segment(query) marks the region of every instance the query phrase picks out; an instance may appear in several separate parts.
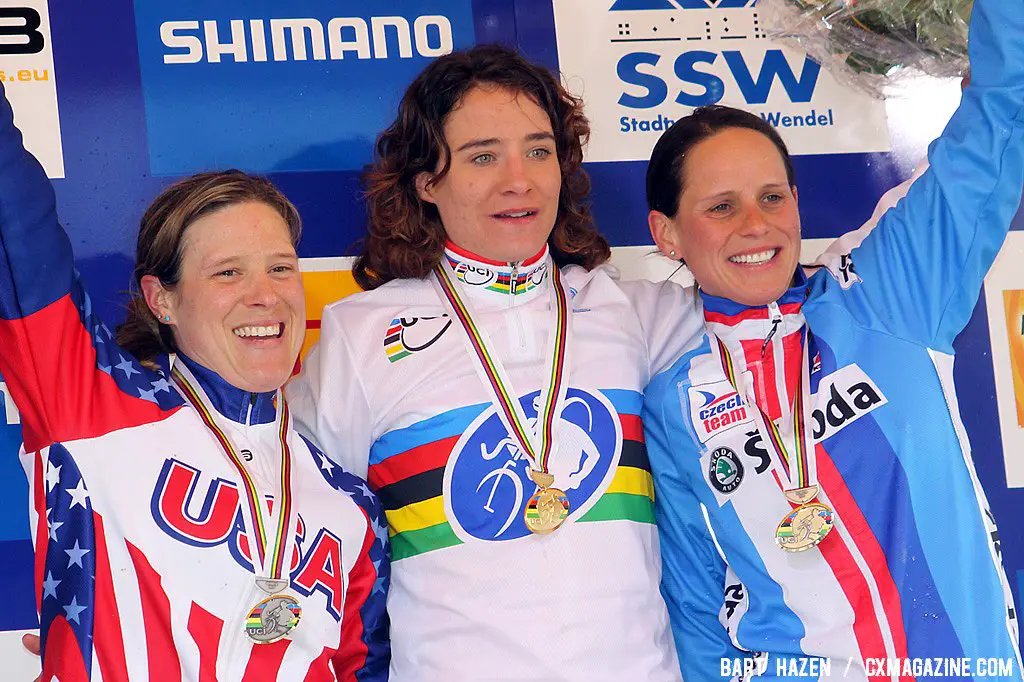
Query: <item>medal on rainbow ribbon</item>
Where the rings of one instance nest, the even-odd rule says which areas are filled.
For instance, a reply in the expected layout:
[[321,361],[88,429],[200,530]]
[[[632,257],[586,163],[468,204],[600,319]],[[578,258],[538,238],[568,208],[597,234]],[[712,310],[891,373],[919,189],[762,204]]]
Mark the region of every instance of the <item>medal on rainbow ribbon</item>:
[[[197,384],[193,385],[190,370],[177,362],[172,371],[172,377],[180,392],[196,411],[239,475],[247,504],[242,506],[246,535],[255,573],[254,580],[256,587],[267,595],[247,612],[244,623],[244,631],[255,644],[269,644],[286,637],[299,623],[301,616],[301,606],[295,597],[282,593],[288,588],[289,582],[285,558],[290,556],[295,532],[291,483],[292,458],[287,439],[291,414],[280,390],[276,398],[279,406],[277,427],[281,450],[280,492],[275,498],[274,508],[270,509],[244,465],[242,458],[223,431],[216,423],[206,401]],[[272,528],[276,529],[272,536],[268,533]]]
[[[801,366],[801,378],[794,394],[792,409],[793,439],[794,445],[792,452],[788,449],[777,425],[761,410],[752,391],[746,392],[747,399],[755,408],[752,412],[762,439],[776,459],[788,485],[782,493],[794,508],[777,525],[774,536],[776,544],[784,551],[801,552],[815,547],[827,537],[834,527],[834,511],[826,504],[817,500],[820,490],[816,478],[816,464],[813,440],[810,428],[810,365],[814,355],[811,350],[812,335],[804,327],[802,345],[806,355]],[[726,375],[734,389],[742,395],[731,354],[722,341],[716,337],[720,358]]]
[[528,529],[535,534],[546,534],[558,529],[568,516],[570,507],[568,498],[565,492],[552,486],[554,478],[551,474],[530,469],[529,473],[533,481],[537,484],[539,489],[528,500],[524,515],[524,520]]
[[468,300],[464,299],[449,264],[443,260],[435,270],[438,295],[452,319],[460,322],[468,349],[483,382],[490,390],[492,403],[505,428],[531,464],[529,476],[538,487],[528,500],[524,512],[524,524],[534,534],[548,534],[560,527],[570,514],[570,500],[564,491],[553,486],[555,477],[549,473],[549,459],[557,449],[557,427],[565,394],[571,319],[568,299],[557,267],[551,267],[551,299],[552,323],[545,372],[547,379],[540,395],[535,429],[529,426],[529,422],[513,391],[510,380],[483,329],[477,326]]

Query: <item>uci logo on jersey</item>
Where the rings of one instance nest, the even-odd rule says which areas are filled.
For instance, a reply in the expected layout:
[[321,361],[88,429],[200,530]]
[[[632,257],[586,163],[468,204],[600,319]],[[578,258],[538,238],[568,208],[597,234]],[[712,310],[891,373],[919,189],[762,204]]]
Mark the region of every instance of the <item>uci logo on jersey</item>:
[[[509,540],[529,535],[523,516],[527,502],[537,487],[527,474],[531,461],[507,430],[492,406],[479,416],[467,429],[456,445],[445,471],[444,486],[445,512],[459,538],[492,541]],[[557,449],[551,454],[549,470],[555,477],[553,486],[566,492],[570,502],[570,519],[577,517],[604,488],[605,481],[614,469],[621,449],[622,437],[621,425],[614,409],[601,394],[569,388],[561,412],[557,435]],[[531,429],[537,429],[539,390],[519,398]]]
[[400,317],[392,319],[385,332],[383,342],[385,356],[393,364],[417,352],[425,350],[438,341],[450,327],[452,322],[447,315],[424,317]]
[[727,380],[712,383],[689,386],[688,393],[691,420],[699,440],[704,443],[714,436],[737,425],[752,421],[746,403]]
[[856,272],[856,268],[851,255],[847,253],[839,254],[831,253],[827,253],[822,255],[819,260],[833,277],[840,285],[842,289],[846,290],[863,281]]

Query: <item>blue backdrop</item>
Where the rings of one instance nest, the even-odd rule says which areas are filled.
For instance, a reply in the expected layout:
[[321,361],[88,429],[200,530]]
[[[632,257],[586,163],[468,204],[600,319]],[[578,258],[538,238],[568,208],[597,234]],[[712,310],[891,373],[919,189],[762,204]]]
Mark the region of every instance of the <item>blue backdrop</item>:
[[[266,173],[299,206],[305,225],[301,257],[352,255],[366,219],[357,175],[367,161],[375,132],[388,123],[406,82],[448,41],[453,47],[496,41],[519,46],[530,58],[555,68],[559,65],[552,0],[411,0],[371,3],[348,0],[176,0],[107,0],[98,11],[94,3],[50,2],[49,15],[66,179],[54,180],[60,215],[74,243],[80,268],[100,314],[111,326],[121,320],[121,295],[128,285],[137,222],[148,202],[166,185],[193,171],[228,166]],[[1001,529],[1002,550],[1016,599],[1024,572],[1024,526],[1016,513],[1024,499],[1024,490],[1006,488],[987,321],[983,300],[957,343],[956,379],[962,405],[973,406],[962,414],[972,442],[979,474]],[[805,238],[831,237],[866,220],[880,194],[906,177],[925,149],[899,143],[915,124],[912,119],[889,122],[898,153],[806,155],[795,158]],[[16,456],[21,429],[0,419],[0,557],[0,579],[15,607],[0,610],[0,631],[35,626],[26,483]],[[588,163],[594,187],[593,210],[614,246],[649,244],[643,191],[644,161]],[[317,61],[319,40],[330,59]],[[1013,229],[1024,228],[1020,214]]]

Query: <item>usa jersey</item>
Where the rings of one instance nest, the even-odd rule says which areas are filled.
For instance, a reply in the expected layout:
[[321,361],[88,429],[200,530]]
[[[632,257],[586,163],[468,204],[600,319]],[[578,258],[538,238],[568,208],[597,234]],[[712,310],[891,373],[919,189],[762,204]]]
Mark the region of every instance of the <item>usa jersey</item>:
[[[605,269],[565,268],[561,278],[570,295],[572,326],[568,387],[558,423],[560,448],[550,456],[554,486],[566,492],[571,506],[567,522],[549,535],[531,535],[522,516],[535,487],[527,472],[530,464],[497,415],[464,340],[465,331],[446,314],[431,279],[393,281],[375,290],[351,296],[325,308],[320,341],[287,391],[296,414],[329,450],[348,454],[342,465],[367,478],[386,510],[393,550],[393,583],[388,606],[392,621],[392,681],[401,682],[504,680],[674,681],[680,678],[665,605],[659,592],[660,564],[651,475],[640,421],[641,391],[660,361],[697,337],[700,319],[675,315],[683,288],[636,284],[641,313]],[[506,371],[528,421],[536,421],[550,319],[551,258],[546,251],[521,264],[493,263],[449,247],[446,257]]]
[[[194,408],[186,404],[167,375],[144,367],[120,347],[95,315],[74,271],[70,243],[56,219],[54,195],[42,168],[23,148],[8,102],[0,95],[0,370],[21,413],[24,437],[23,462],[30,482],[37,596],[41,627],[44,681],[161,681],[384,680],[387,674],[388,650],[385,597],[388,586],[388,551],[381,505],[364,483],[290,429],[284,436],[291,451],[294,522],[287,594],[300,601],[301,619],[288,638],[271,644],[255,645],[245,633],[246,615],[266,596],[257,588],[241,505],[247,503],[238,473]],[[181,371],[191,375],[201,405],[241,455],[258,491],[275,490],[281,474],[281,445],[274,393],[254,394],[232,387],[215,374],[180,355]]]
[[[1016,620],[1001,564],[994,522],[976,475],[953,386],[953,341],[973,313],[982,281],[1003,240],[1020,199],[1024,173],[1024,4],[1019,0],[977,0],[971,27],[972,80],[958,110],[929,153],[930,167],[870,232],[855,235],[824,256],[823,265],[769,306],[751,307],[704,295],[699,307],[708,328],[725,344],[757,396],[755,407],[727,381],[716,342],[707,338],[650,383],[643,415],[655,478],[663,554],[663,582],[685,679],[727,679],[757,670],[767,679],[824,675],[851,680],[954,676],[965,679],[993,678],[981,658],[1010,663],[997,679],[1021,680]],[[834,530],[816,547],[800,553],[785,553],[775,544],[776,527],[792,508],[782,492],[788,482],[776,456],[758,432],[754,409],[786,425],[805,361],[810,365],[811,417],[820,501],[834,509]],[[965,658],[969,667],[937,668]],[[809,353],[802,345],[805,329],[810,329]],[[754,661],[743,670],[732,662]]]

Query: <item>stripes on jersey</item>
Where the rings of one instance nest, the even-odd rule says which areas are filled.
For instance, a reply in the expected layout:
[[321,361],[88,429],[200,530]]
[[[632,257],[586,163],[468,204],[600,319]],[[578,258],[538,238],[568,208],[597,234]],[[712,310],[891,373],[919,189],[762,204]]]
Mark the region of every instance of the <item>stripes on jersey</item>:
[[[386,434],[375,443],[371,451],[368,482],[378,495],[386,512],[391,538],[393,561],[455,545],[461,544],[446,516],[443,494],[445,469],[453,450],[463,433],[487,406],[477,405],[452,410],[409,427]],[[617,409],[623,436],[619,465],[608,488],[592,507],[575,522],[625,520],[654,524],[654,489],[639,414],[639,395],[628,391],[603,391]],[[616,394],[628,394],[636,399],[625,399]]]
[[[87,487],[70,453],[59,443],[34,455],[37,481],[45,481],[44,486],[36,485],[35,504],[39,519],[37,561],[37,575],[43,590],[38,597],[45,657],[44,681],[58,678],[63,682],[88,682],[93,643],[100,673],[105,682],[129,682],[121,614],[131,606],[116,599],[109,558],[111,550],[128,556],[135,576],[119,575],[120,591],[126,582],[137,585],[136,622],[157,636],[147,636],[146,670],[160,672],[160,681],[177,682],[194,676],[189,670],[182,671],[181,658],[172,634],[170,601],[162,585],[162,576],[156,572],[140,549],[125,539],[121,548],[108,547],[102,517],[92,509]],[[321,655],[311,664],[303,681],[360,680],[369,649],[368,630],[378,637],[387,630],[374,627],[378,618],[385,618],[384,598],[389,569],[382,540],[382,509],[372,503],[365,483],[336,466],[323,472],[332,485],[357,497],[369,527],[356,565],[350,573],[344,603],[346,612],[338,648],[325,647]],[[226,623],[192,601],[186,626],[198,653],[198,681],[214,682],[223,627],[241,627],[237,622]],[[269,645],[252,646],[242,682],[276,679],[291,641],[287,639]],[[293,581],[302,580],[298,569],[293,571]]]
[[[140,425],[166,418],[182,405],[182,400],[162,376],[142,366],[133,357],[123,354],[113,342],[110,332],[92,313],[91,304],[87,295],[74,296],[69,293],[40,310],[20,319],[0,319],[0,345],[5,348],[4,358],[41,357],[61,357],[65,363],[37,364],[32,385],[24,383],[25,372],[3,371],[21,412],[26,451],[36,450],[54,442],[99,436],[117,429]],[[93,395],[94,399],[84,404],[65,399],[70,395]],[[40,425],[46,424],[51,432],[40,432]]]
[[[523,294],[531,291],[542,284],[546,278],[547,272],[546,262],[539,267],[530,267],[531,263],[527,261],[522,265],[528,269],[518,272],[515,279],[515,288],[513,293],[511,273],[498,269],[487,271],[494,275],[494,279],[484,286],[486,290],[504,294],[514,293],[516,295]],[[449,263],[459,280],[469,286],[480,286],[467,276],[467,264],[463,261],[453,258],[451,254],[445,253]]]

